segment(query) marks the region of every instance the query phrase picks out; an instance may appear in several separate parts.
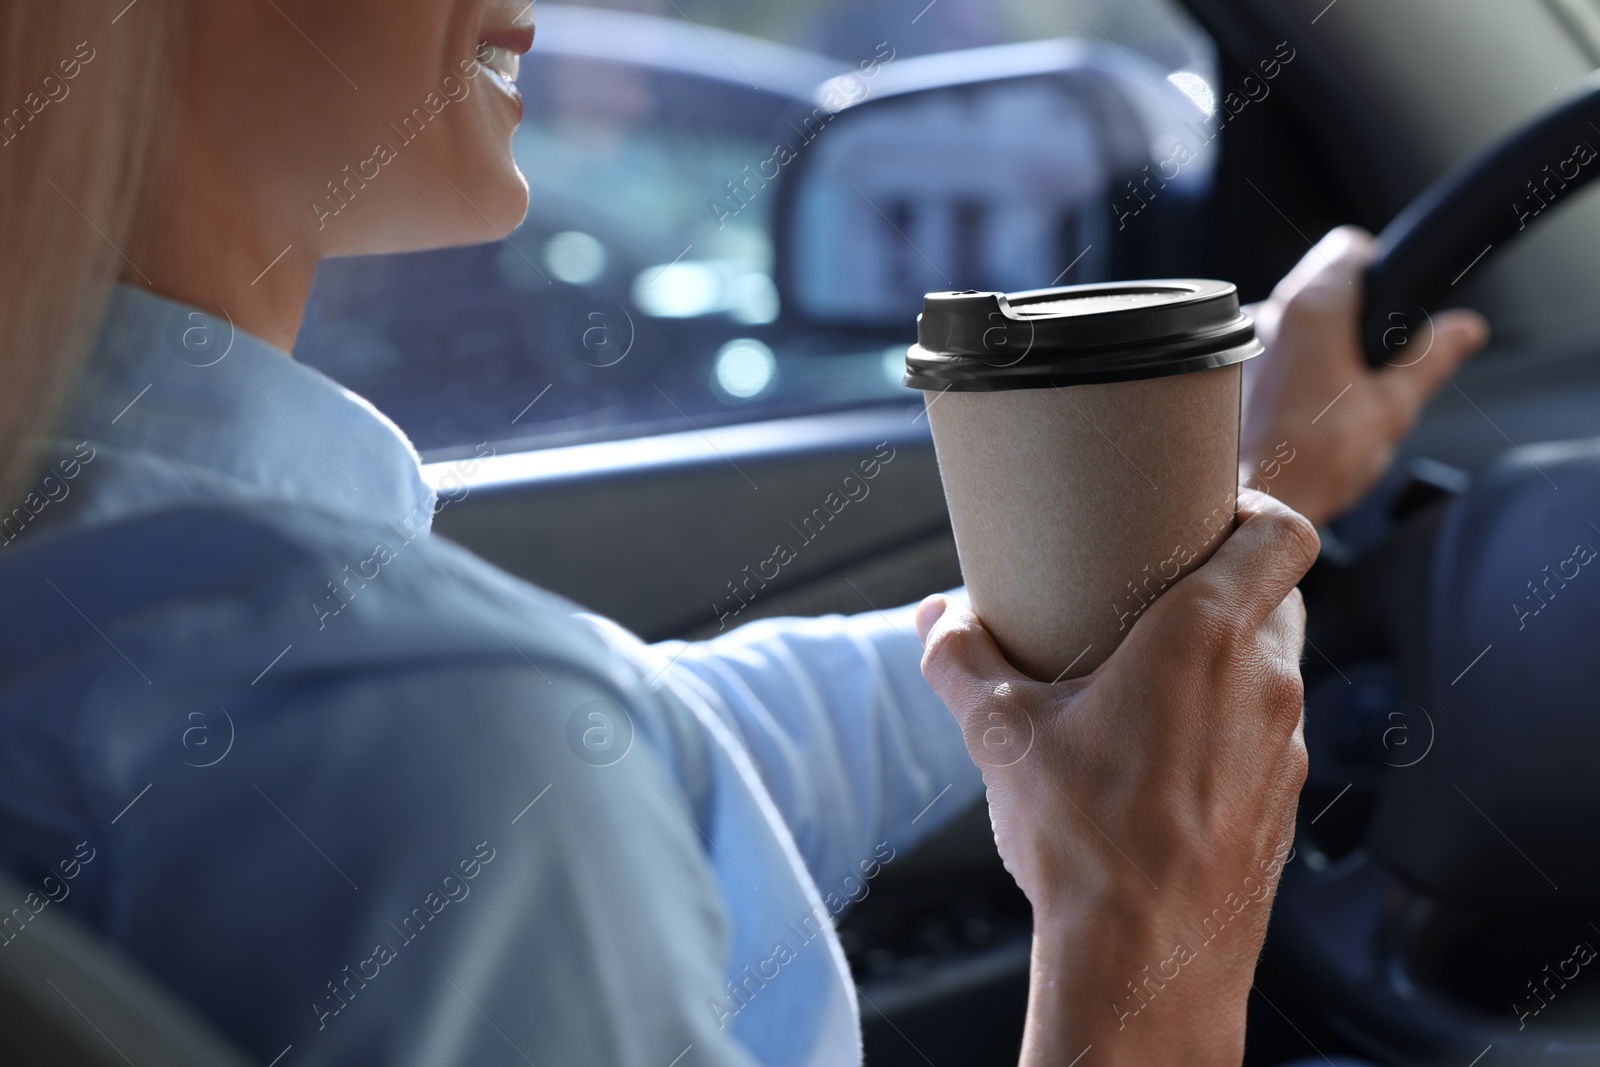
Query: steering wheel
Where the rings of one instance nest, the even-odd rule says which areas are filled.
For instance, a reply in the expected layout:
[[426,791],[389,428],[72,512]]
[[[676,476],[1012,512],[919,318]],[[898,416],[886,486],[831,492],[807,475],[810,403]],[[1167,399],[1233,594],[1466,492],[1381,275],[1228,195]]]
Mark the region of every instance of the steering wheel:
[[[1303,806],[1297,858],[1284,873],[1274,913],[1271,948],[1348,1039],[1387,1061],[1406,1064],[1600,1063],[1600,977],[1600,959],[1600,789],[1593,788],[1600,751],[1600,564],[1600,450],[1599,439],[1518,449],[1491,467],[1461,497],[1423,511],[1364,567],[1331,583],[1328,602],[1345,627],[1366,627],[1400,667],[1347,664],[1350,675],[1327,673],[1308,690],[1307,728],[1315,762],[1329,753],[1338,780],[1363,781],[1369,805],[1343,849],[1322,849],[1316,835],[1355,811]],[[1380,234],[1378,256],[1367,270],[1363,336],[1370,363],[1402,364],[1416,357],[1405,341],[1426,336],[1429,310],[1443,305],[1462,276],[1541,223],[1600,170],[1600,80],[1590,79],[1579,93],[1427,189]],[[1345,737],[1314,717],[1317,707],[1339,710]],[[1382,716],[1355,739],[1363,699]],[[1341,760],[1340,746],[1379,758]]]
[[1410,337],[1426,325],[1427,309],[1438,305],[1468,273],[1549,215],[1546,209],[1564,202],[1600,174],[1600,167],[1589,167],[1600,155],[1600,75],[1589,78],[1579,92],[1475,158],[1453,169],[1411,202],[1378,236],[1378,255],[1366,270],[1363,337],[1370,365],[1393,362]]

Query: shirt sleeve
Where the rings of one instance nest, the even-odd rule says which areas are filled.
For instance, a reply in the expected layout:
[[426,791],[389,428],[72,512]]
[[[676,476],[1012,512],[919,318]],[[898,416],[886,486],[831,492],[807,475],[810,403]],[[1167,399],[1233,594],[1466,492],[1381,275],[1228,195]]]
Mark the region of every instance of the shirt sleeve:
[[304,1067],[571,1064],[666,1066],[693,1049],[683,1064],[748,1067],[754,1059],[705,1009],[722,991],[730,921],[692,825],[673,810],[688,801],[649,746],[635,745],[624,759],[597,758],[573,733],[585,707],[617,697],[596,681],[489,664],[300,683],[253,707],[233,707],[238,743],[213,767],[182,766],[170,757],[170,742],[118,746],[156,754],[124,766],[127,792],[153,777],[148,793],[122,819],[101,871],[115,874],[107,933],[223,1027],[261,1064],[277,1058]]
[[982,795],[983,786],[955,720],[922,677],[913,606],[849,616],[771,619],[752,622],[718,638],[694,643],[666,642],[652,646],[661,674],[706,703],[740,740],[792,833],[814,879],[825,894],[838,889],[880,841],[902,849],[957,816]]

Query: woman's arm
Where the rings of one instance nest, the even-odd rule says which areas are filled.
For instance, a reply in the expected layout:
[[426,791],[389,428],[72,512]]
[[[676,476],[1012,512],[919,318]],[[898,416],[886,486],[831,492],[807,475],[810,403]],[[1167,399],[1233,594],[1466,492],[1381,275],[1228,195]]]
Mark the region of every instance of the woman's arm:
[[845,879],[860,879],[862,862],[902,851],[976,802],[983,784],[949,715],[922,676],[914,606],[847,616],[771,619],[751,623],[718,638],[696,643],[666,642],[652,647],[662,683],[677,686],[687,699],[703,701],[739,738],[793,835],[822,893],[838,892]]
[[[1035,682],[1011,668],[977,618],[962,605],[931,597],[919,614],[928,680],[953,711],[986,783],[996,839],[1007,866],[1034,906],[1035,936],[1023,1064],[1064,1067],[1092,1048],[1081,1066],[1182,1064],[1186,1067],[1236,1066],[1242,1057],[1246,1000],[1277,880],[1292,842],[1297,795],[1306,771],[1299,664],[1305,614],[1295,584],[1317,555],[1317,537],[1309,522],[1261,493],[1241,493],[1239,527],[1209,561],[1157,600],[1109,660],[1084,679],[1054,684]],[[1032,740],[1022,759],[994,759],[994,740],[1007,735]]]

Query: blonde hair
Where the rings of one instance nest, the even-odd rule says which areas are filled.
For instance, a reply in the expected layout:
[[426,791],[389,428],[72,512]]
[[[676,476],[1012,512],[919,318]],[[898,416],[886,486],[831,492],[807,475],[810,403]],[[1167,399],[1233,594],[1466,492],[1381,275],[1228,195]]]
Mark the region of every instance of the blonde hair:
[[6,0],[0,8],[0,502],[13,502],[36,472],[32,439],[48,425],[97,329],[115,279],[126,266],[124,256],[135,238],[135,209],[156,141],[155,135],[182,58],[182,34],[191,0]]

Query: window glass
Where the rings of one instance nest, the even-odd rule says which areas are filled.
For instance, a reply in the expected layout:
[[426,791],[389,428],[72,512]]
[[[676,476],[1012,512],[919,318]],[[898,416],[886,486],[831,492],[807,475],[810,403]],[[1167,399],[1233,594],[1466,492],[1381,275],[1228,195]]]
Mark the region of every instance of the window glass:
[[[1170,0],[876,0],[872,5],[810,0],[643,0],[630,5],[538,4],[538,41],[521,68],[527,114],[513,148],[531,187],[531,207],[523,224],[503,242],[474,248],[329,262],[321,269],[296,354],[370,399],[401,426],[425,454],[442,459],[487,440],[502,451],[638,435],[860,405],[918,401],[899,381],[904,347],[914,336],[914,311],[865,286],[853,298],[879,319],[819,323],[786,307],[774,238],[787,176],[779,145],[803,148],[820,87],[837,77],[866,94],[896,66],[934,79],[965,50],[1054,38],[1082,38],[1147,83],[1167,81],[1198,101],[1212,78],[1211,46]],[[1002,284],[994,275],[965,267],[960,249],[981,245],[983,211],[964,200],[949,207],[960,237],[939,276],[955,287]],[[828,226],[841,257],[861,225],[893,228],[901,214],[857,206]],[[1108,276],[1118,265],[1105,246],[1062,275],[1075,282]],[[1094,233],[1112,229],[1114,189],[1093,190]],[[1061,141],[1098,151],[1079,123]],[[1037,242],[1040,263],[1054,262],[1056,245]],[[1032,267],[1033,286],[1053,283],[1042,267]],[[1166,227],[1166,241],[1182,242],[1182,227]],[[971,159],[950,161],[951,170],[973,171]]]

